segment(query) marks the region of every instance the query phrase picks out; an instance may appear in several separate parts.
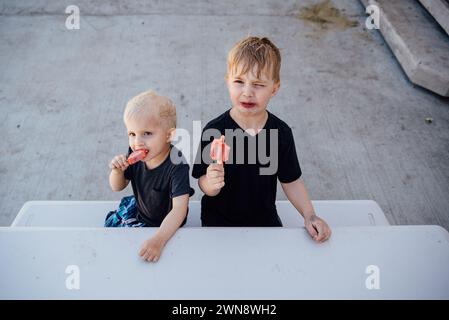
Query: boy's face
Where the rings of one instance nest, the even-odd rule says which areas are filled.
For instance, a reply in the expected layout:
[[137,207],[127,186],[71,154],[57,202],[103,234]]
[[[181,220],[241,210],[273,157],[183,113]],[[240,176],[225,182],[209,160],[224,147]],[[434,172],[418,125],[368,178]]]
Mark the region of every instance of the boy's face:
[[235,108],[243,114],[257,114],[265,111],[269,101],[278,91],[281,83],[275,83],[270,74],[265,70],[260,74],[260,78],[257,78],[257,69],[253,68],[252,71],[245,74],[240,74],[239,70],[242,68],[237,68],[237,72],[229,74],[227,80],[227,84],[233,108]]
[[141,161],[148,161],[156,157],[167,150],[170,144],[170,135],[173,129],[168,129],[163,126],[155,116],[143,115],[145,116],[134,116],[126,120],[125,123],[127,129],[129,141],[129,145],[133,151],[141,149],[145,149],[149,151],[146,157]]

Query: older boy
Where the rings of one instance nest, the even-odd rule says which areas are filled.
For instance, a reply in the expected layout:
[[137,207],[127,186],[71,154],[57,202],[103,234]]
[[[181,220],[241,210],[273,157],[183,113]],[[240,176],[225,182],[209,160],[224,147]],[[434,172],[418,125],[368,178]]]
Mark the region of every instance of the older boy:
[[[292,131],[287,124],[266,110],[270,99],[277,94],[280,86],[280,75],[281,57],[278,49],[268,38],[248,37],[237,43],[229,53],[227,73],[225,77],[232,104],[232,108],[208,123],[203,131],[203,137],[192,173],[193,177],[198,179],[199,187],[205,194],[202,199],[201,216],[203,226],[282,226],[275,207],[277,179],[279,179],[286,196],[304,218],[306,228],[315,241],[324,242],[330,237],[331,231],[326,222],[316,215],[303,182],[300,178],[302,173],[297,157]],[[211,138],[217,138],[222,134],[226,136],[226,141],[232,145],[230,159],[226,164],[211,163],[207,150],[210,144]],[[267,163],[261,159],[265,150],[270,150],[269,158],[276,163],[274,170],[267,175]],[[218,135],[211,133],[211,129],[216,130]]]
[[[179,227],[185,223],[187,214],[189,197],[193,192],[189,183],[189,166],[178,150],[170,144],[171,139],[176,127],[176,108],[170,99],[159,95],[152,91],[148,91],[140,94],[129,101],[124,112],[124,120],[127,130],[129,141],[129,147],[128,156],[132,151],[141,150],[147,155],[139,161],[131,165],[127,162],[127,157],[123,154],[115,156],[109,164],[111,171],[109,179],[110,185],[113,191],[122,191],[131,180],[134,197],[126,197],[122,200],[119,210],[110,213],[106,219],[105,226],[116,227],[160,227],[151,238],[144,242],[139,254],[144,260],[155,262],[159,259],[162,249]],[[172,162],[172,158],[183,161]]]

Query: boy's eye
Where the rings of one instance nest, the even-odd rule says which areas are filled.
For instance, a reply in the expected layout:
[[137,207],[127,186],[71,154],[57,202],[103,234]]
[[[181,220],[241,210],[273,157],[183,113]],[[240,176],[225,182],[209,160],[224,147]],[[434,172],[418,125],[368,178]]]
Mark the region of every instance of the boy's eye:
[[145,132],[144,135],[146,136],[150,136],[154,134],[151,132]]
[[255,84],[255,86],[259,87],[263,87],[266,85],[260,84]]
[[132,132],[131,132],[127,134],[131,137],[134,137],[136,135]]
[[244,82],[240,80],[236,80],[233,82],[241,84],[242,83]]

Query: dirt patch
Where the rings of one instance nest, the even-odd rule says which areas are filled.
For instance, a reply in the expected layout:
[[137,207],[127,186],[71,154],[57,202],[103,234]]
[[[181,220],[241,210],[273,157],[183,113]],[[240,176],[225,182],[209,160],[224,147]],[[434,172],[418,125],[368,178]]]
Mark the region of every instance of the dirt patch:
[[364,29],[364,30],[360,32],[356,32],[354,35],[354,36],[366,41],[372,42],[375,40],[372,37],[372,36],[368,31]]
[[322,29],[328,29],[331,27],[336,27],[340,29],[345,29],[352,28],[358,26],[358,21],[350,20],[344,13],[334,6],[331,0],[325,0],[319,3],[301,8],[297,18],[317,25]]

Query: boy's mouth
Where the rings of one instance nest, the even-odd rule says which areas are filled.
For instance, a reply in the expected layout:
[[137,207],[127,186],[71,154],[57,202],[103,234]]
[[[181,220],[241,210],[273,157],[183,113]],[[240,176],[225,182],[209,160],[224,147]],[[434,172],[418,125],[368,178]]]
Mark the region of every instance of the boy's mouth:
[[257,104],[253,103],[242,102],[240,103],[242,107],[247,108],[247,109],[252,108],[256,106],[256,105]]

